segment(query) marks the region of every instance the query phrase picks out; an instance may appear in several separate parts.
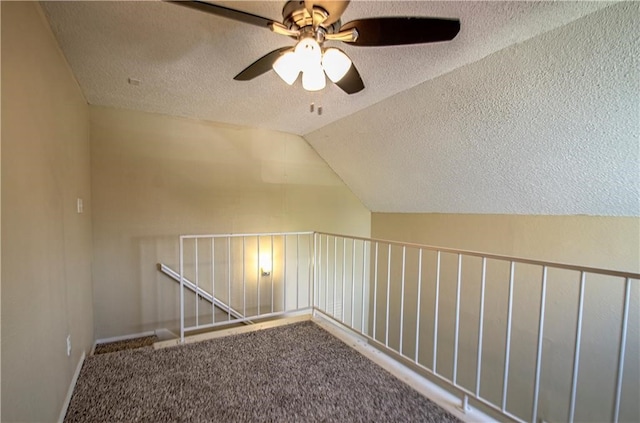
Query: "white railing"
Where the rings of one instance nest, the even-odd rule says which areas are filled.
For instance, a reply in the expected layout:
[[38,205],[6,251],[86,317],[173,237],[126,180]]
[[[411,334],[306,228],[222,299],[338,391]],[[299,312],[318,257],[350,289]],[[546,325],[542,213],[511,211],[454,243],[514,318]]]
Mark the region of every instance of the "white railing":
[[[243,319],[244,317],[241,313],[215,297],[209,292],[196,284],[185,277],[181,278],[180,274],[165,264],[159,263],[158,266],[158,270],[177,282],[183,284],[183,287],[192,292],[196,295],[196,299],[203,299],[219,309],[224,313],[228,314],[235,319]],[[253,323],[249,321],[248,323]]]
[[[188,332],[282,315],[312,309],[311,293],[313,257],[313,232],[292,232],[284,233],[205,235],[186,235],[180,237],[179,279],[181,283],[180,296],[180,313],[181,339]],[[208,301],[206,306],[202,307],[199,300],[202,295],[184,296],[187,290],[208,293],[214,301]],[[218,304],[223,304],[228,313],[215,312]]]
[[[243,318],[216,320],[215,311],[204,317],[197,300],[185,306],[184,287],[181,291],[181,335],[188,331],[298,311],[318,312],[368,339],[371,344],[459,394],[463,410],[469,402],[514,421],[640,421],[638,406],[639,383],[638,274],[430,246],[323,233],[302,232],[270,234],[181,236],[181,279],[209,285],[216,296],[242,313]],[[270,262],[269,273],[260,264],[261,252]],[[185,318],[196,324],[184,325]]]

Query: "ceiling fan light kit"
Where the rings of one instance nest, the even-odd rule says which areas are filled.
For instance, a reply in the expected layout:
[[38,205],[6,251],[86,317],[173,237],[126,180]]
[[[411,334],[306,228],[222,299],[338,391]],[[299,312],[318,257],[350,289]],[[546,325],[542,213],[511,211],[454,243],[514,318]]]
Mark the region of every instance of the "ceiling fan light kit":
[[364,83],[359,73],[349,57],[341,49],[324,47],[325,41],[336,41],[348,43],[354,46],[389,46],[432,43],[453,40],[460,30],[460,20],[424,17],[387,17],[369,18],[352,21],[342,25],[340,19],[349,4],[349,0],[290,0],[285,3],[282,13],[283,23],[249,13],[202,1],[178,1],[164,0],[180,5],[230,19],[266,28],[277,34],[295,38],[298,43],[292,48],[286,47],[275,50],[257,60],[233,78],[245,82],[273,69],[287,84],[292,85],[302,72],[302,87],[309,92],[325,89],[327,77],[347,94],[354,94],[364,89]]
[[337,48],[329,48],[324,51],[322,62],[322,66],[326,74],[332,82],[336,83],[342,79],[347,73],[352,64],[352,62],[346,54]]
[[318,91],[324,89],[326,85],[326,80],[325,75],[321,67],[313,67],[304,71],[303,70],[302,80],[302,84],[304,89],[308,91]]
[[346,54],[337,48],[326,48],[323,53],[319,44],[312,37],[306,37],[299,41],[295,48],[291,51],[287,51],[280,56],[272,65],[273,69],[287,85],[291,85],[297,80],[299,73],[303,74],[302,80],[303,88],[308,91],[315,91],[323,89],[326,85],[325,74],[332,82],[336,83],[342,79],[347,73],[352,64],[352,62]]
[[280,77],[284,81],[289,85],[292,85],[297,79],[300,72],[300,66],[298,58],[294,52],[295,51],[287,51],[278,58],[272,65],[273,69]]

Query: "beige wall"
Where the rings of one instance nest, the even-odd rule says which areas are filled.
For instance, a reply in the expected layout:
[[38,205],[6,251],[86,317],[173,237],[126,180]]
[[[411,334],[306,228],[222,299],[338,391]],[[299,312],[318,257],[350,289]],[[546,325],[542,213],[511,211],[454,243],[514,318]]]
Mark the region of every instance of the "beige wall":
[[[372,237],[544,260],[638,272],[640,268],[640,219],[615,217],[421,214],[400,214],[372,213]],[[616,278],[590,277],[586,286],[580,373],[576,411],[576,421],[609,421],[611,417],[620,328],[623,282]],[[547,421],[567,421],[576,321],[579,274],[549,270],[539,416]],[[530,419],[540,294],[541,269],[518,264],[515,275],[508,410],[525,419]],[[509,263],[490,259],[487,264],[481,396],[501,405],[509,273]],[[464,257],[462,271],[458,382],[474,392],[475,382],[481,271],[481,259]],[[438,371],[451,379],[457,272],[457,256],[443,253],[441,260],[437,361]],[[640,376],[638,364],[640,291],[636,280],[632,289],[621,421],[637,421],[640,416],[637,400]],[[425,252],[423,258],[419,359],[430,368],[433,358],[433,342],[436,254]],[[407,249],[403,348],[413,359],[415,346],[418,250]],[[389,342],[394,349],[399,347],[401,248],[392,247]],[[376,337],[384,341],[387,271],[387,245],[381,243],[378,270],[379,275],[377,304]]]
[[[73,375],[83,351],[88,353],[93,341],[93,324],[91,270],[92,241],[91,234],[88,106],[58,47],[38,4],[34,2],[2,2],[2,263],[2,421],[57,421]],[[85,214],[76,214],[76,200],[79,196],[84,199]],[[66,335],[71,334],[72,354],[68,358],[66,353]]]
[[[52,421],[58,417],[69,383],[83,351],[88,351],[95,333],[98,339],[176,325],[178,287],[155,269],[159,261],[178,268],[177,235],[185,233],[204,233],[315,230],[397,240],[640,272],[640,221],[636,218],[569,216],[520,216],[370,213],[301,137],[277,132],[235,127],[146,113],[87,106],[37,4],[2,2],[2,197],[1,253],[2,421]],[[603,288],[589,286],[585,321],[579,402],[589,414],[577,414],[581,421],[607,420],[614,362],[604,366],[589,365],[615,352],[619,331],[616,307],[601,307],[620,298],[621,286],[609,280],[592,281],[605,284]],[[540,416],[551,421],[566,420],[566,397],[575,322],[575,286],[566,275],[550,278],[548,319],[567,323],[546,328]],[[518,413],[526,412],[531,389],[517,382],[531,377],[533,365],[530,349],[537,332],[538,275],[534,269],[522,268],[517,277],[514,312],[513,344],[509,407]],[[500,397],[507,268],[493,262],[488,270],[482,395],[495,401]],[[478,261],[468,260],[463,268],[459,378],[464,387],[473,385],[478,304]],[[439,368],[450,376],[456,258],[444,256],[441,275]],[[629,421],[637,417],[639,291],[633,288],[625,379],[626,395],[623,401],[623,417]],[[415,332],[416,274],[407,272],[405,330]],[[433,302],[433,256],[424,255],[422,304]],[[429,363],[432,316],[422,315],[420,359]],[[393,282],[391,328],[398,326],[398,286]],[[66,334],[72,335],[72,357],[66,357]],[[84,199],[85,214],[75,213],[77,197]],[[404,351],[414,351],[410,336],[404,336]],[[391,330],[390,345],[399,344],[398,330]],[[391,281],[397,281],[400,268],[394,260]],[[416,264],[417,253],[409,250],[406,263]],[[386,274],[384,250],[380,256],[380,275]],[[378,314],[377,337],[384,336],[380,329],[384,315]],[[607,392],[596,401],[594,390]],[[386,301],[381,289],[378,305]]]
[[372,213],[372,236],[376,238],[391,239],[455,248],[537,259],[636,272],[640,272],[640,218],[634,217],[562,216],[490,215],[456,214],[428,214]]
[[178,291],[176,284],[157,271],[155,264],[161,262],[178,269],[178,235],[183,234],[322,230],[368,236],[370,229],[370,213],[301,137],[278,132],[229,126],[207,122],[140,112],[90,106],[94,245],[94,304],[96,312],[96,338],[102,338],[162,328],[176,329]]

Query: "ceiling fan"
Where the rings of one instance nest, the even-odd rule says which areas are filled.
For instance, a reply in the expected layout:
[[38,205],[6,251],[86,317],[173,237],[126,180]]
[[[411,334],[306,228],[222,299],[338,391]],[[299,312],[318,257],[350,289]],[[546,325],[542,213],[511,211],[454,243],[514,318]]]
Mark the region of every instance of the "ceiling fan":
[[302,85],[305,90],[316,91],[325,88],[327,77],[347,94],[357,93],[365,87],[358,70],[346,54],[338,48],[324,46],[325,41],[341,41],[356,46],[390,46],[427,43],[453,40],[460,30],[460,20],[425,17],[380,17],[355,20],[342,25],[340,19],[349,4],[349,0],[290,0],[285,3],[282,13],[283,19],[282,23],[246,12],[202,1],[178,1],[166,0],[172,3],[241,22],[266,28],[275,33],[291,37],[297,40],[295,47],[283,47],[272,51],[257,60],[234,77],[235,80],[244,81],[253,79],[272,69],[287,83],[291,86],[302,73]]

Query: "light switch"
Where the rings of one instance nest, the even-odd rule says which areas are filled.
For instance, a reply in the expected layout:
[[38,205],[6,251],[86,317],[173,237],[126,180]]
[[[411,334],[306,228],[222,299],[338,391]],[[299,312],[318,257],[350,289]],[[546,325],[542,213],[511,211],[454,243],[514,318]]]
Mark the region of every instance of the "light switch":
[[82,214],[84,210],[83,205],[83,199],[81,198],[77,198],[77,213]]

